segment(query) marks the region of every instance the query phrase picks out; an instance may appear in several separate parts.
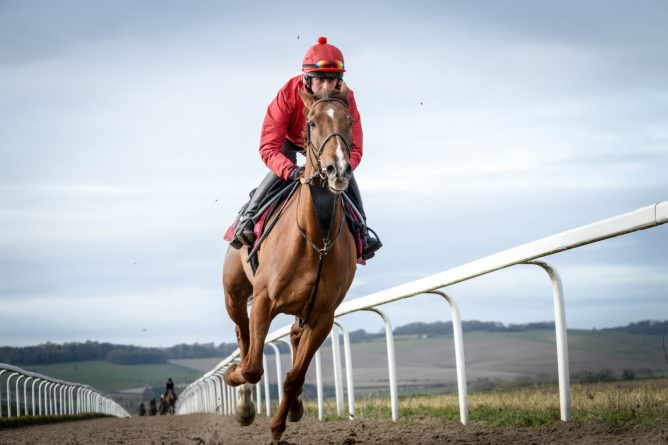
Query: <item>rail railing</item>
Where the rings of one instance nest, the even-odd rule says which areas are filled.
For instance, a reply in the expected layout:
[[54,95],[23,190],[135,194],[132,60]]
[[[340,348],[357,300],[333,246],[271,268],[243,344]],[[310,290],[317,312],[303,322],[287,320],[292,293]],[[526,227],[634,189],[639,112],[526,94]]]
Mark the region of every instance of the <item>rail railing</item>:
[[[111,415],[119,417],[129,417],[127,411],[110,398],[105,396],[90,386],[65,381],[22,369],[8,364],[0,363],[0,417],[41,416],[51,416],[74,415],[86,413],[98,413]],[[4,389],[2,383],[3,374],[4,375]]]
[[[344,401],[339,340],[339,329],[343,332],[349,418],[355,418],[355,405],[350,343],[347,332],[341,323],[341,317],[359,311],[370,311],[379,315],[384,322],[386,338],[392,419],[396,421],[399,416],[399,409],[394,346],[391,322],[389,318],[378,306],[424,294],[433,294],[441,296],[449,303],[451,310],[460,414],[460,422],[467,425],[468,419],[467,388],[465,358],[461,323],[457,304],[451,295],[445,293],[442,288],[516,265],[533,265],[544,269],[551,281],[554,310],[561,420],[566,421],[570,419],[570,389],[567,332],[563,291],[560,277],[556,269],[546,262],[537,260],[543,257],[640,230],[652,228],[668,222],[668,200],[515,247],[439,273],[346,302],[340,305],[335,313],[336,320],[331,332],[334,382],[337,415],[343,415]],[[180,396],[176,408],[177,415],[195,412],[217,412],[224,415],[233,415],[236,404],[236,394],[233,388],[226,385],[222,377],[227,367],[238,359],[240,353],[238,349],[212,369],[187,387]],[[289,336],[291,326],[287,325],[269,334],[264,342],[273,348],[276,360],[278,402],[282,397],[282,384],[284,376],[281,369],[280,352],[276,344]],[[270,415],[271,397],[269,390],[269,375],[265,372],[261,381],[254,385],[258,414],[262,414],[263,382],[264,386],[265,415]],[[317,403],[319,420],[324,415],[320,350],[315,355]],[[266,357],[263,356],[264,369],[267,369]]]

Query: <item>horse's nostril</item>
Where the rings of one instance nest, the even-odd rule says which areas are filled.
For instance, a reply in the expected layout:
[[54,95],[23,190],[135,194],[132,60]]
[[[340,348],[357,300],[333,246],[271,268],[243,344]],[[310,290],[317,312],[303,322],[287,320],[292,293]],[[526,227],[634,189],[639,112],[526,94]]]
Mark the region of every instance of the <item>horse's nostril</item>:
[[326,167],[326,172],[328,176],[331,176],[335,174],[336,172],[336,168],[332,165],[331,164]]
[[345,173],[348,177],[349,176],[352,174],[352,168],[350,164],[347,164],[345,171]]

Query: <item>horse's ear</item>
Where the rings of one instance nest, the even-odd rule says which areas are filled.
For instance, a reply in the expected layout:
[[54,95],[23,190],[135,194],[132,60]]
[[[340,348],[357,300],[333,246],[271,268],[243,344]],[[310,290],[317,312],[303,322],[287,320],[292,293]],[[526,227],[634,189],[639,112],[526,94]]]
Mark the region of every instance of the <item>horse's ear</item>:
[[300,88],[298,91],[299,94],[302,99],[307,110],[310,110],[312,106],[315,99],[314,95],[311,94],[305,90],[304,90]]

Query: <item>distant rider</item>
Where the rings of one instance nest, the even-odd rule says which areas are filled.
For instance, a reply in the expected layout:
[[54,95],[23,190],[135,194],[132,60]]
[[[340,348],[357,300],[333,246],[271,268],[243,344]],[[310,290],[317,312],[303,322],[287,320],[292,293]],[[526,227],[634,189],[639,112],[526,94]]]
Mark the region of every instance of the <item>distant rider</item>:
[[166,383],[166,388],[164,396],[167,397],[167,394],[168,396],[170,389],[174,395],[175,399],[176,398],[176,394],[174,390],[174,383],[171,377],[168,379]]

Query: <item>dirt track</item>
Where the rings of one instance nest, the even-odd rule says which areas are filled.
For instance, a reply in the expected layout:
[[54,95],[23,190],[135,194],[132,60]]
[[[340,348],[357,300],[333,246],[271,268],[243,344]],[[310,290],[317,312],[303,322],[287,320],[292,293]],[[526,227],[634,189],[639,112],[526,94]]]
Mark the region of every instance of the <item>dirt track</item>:
[[[446,423],[436,420],[414,420],[395,423],[388,421],[341,421],[319,422],[312,418],[304,418],[299,424],[289,424],[282,443],[286,445],[309,444],[335,444],[340,445],[363,444],[529,444],[668,444],[668,425],[657,427],[636,426],[631,429],[611,431],[599,426],[583,426],[562,424],[542,429],[514,428],[496,428],[477,426],[464,427],[456,423]],[[0,444],[139,444],[254,445],[270,443],[268,420],[261,416],[252,426],[242,429],[230,418],[211,415],[191,415],[187,416],[118,419],[99,419],[50,425],[45,425],[0,431]]]

